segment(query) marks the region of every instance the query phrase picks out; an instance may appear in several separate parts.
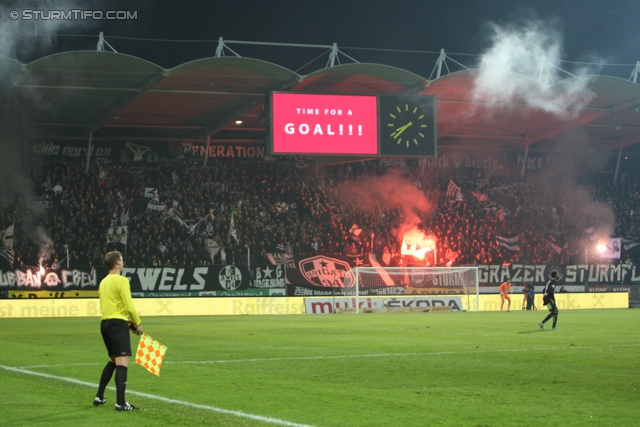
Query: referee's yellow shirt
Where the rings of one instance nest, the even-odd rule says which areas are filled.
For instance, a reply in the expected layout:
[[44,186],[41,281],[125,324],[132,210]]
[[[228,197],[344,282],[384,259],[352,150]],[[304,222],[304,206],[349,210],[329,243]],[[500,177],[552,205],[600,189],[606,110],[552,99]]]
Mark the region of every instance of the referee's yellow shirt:
[[99,288],[99,293],[102,316],[102,320],[111,319],[121,319],[127,321],[130,319],[137,325],[141,324],[141,321],[134,306],[131,294],[129,281],[124,277],[118,274],[108,274],[101,282]]

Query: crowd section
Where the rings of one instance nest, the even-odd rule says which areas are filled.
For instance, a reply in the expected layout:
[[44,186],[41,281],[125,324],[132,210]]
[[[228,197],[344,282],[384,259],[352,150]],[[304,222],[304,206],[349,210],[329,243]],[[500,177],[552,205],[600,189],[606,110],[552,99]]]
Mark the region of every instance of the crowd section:
[[[105,252],[116,248],[124,251],[126,266],[137,267],[222,264],[267,263],[267,253],[286,252],[295,255],[330,254],[356,254],[374,252],[384,265],[400,264],[401,234],[409,222],[436,238],[436,259],[429,254],[424,263],[442,265],[495,264],[509,263],[554,264],[635,261],[638,250],[622,251],[622,260],[601,260],[585,230],[604,227],[610,221],[611,237],[620,236],[636,242],[640,241],[637,217],[640,204],[636,177],[621,172],[615,184],[611,174],[594,173],[572,177],[585,200],[565,196],[537,175],[527,173],[522,179],[519,169],[504,166],[498,170],[471,168],[425,168],[419,163],[389,164],[382,160],[300,168],[294,159],[265,160],[211,159],[207,168],[185,162],[165,163],[153,168],[115,161],[94,162],[85,174],[85,162],[44,158],[40,164],[32,163],[28,172],[31,184],[22,198],[4,207],[2,229],[14,224],[14,266],[42,264],[55,267],[99,265]],[[403,201],[369,203],[354,189],[391,176],[412,186],[427,203],[412,211],[416,216],[409,220]],[[128,226],[127,244],[106,242],[109,227]],[[500,245],[497,236],[515,238],[518,250]]]

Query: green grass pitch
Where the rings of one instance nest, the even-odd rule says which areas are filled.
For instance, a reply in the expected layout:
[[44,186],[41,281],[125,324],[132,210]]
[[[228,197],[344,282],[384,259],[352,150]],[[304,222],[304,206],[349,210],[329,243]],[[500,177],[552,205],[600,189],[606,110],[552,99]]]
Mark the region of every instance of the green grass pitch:
[[[144,319],[145,332],[169,347],[159,379],[131,361],[126,399],[143,409],[125,414],[114,411],[115,389],[107,389],[107,405],[93,408],[92,403],[100,373],[107,359],[96,318],[8,319],[0,320],[0,425],[5,426],[90,426],[129,425],[137,427],[188,426],[403,426],[449,425],[460,426],[597,425],[626,426],[639,424],[640,311],[633,309],[560,311],[558,332],[537,327],[547,311],[274,316],[148,317]],[[134,349],[139,339],[132,337]]]

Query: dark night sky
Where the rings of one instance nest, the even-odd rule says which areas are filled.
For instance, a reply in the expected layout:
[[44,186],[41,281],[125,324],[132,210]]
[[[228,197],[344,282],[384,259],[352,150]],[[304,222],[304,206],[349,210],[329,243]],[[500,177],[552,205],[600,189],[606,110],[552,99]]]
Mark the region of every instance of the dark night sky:
[[[250,1],[246,0],[208,1],[78,1],[56,0],[59,8],[70,5],[74,8],[86,10],[137,10],[139,19],[127,21],[74,21],[66,23],[56,22],[58,33],[95,35],[104,30],[108,41],[118,52],[134,55],[168,68],[193,60],[214,55],[219,36],[231,40],[330,45],[335,42],[346,53],[361,62],[372,62],[397,66],[428,77],[434,67],[437,54],[350,49],[354,47],[372,49],[410,50],[436,52],[443,48],[449,53],[481,54],[488,46],[486,23],[521,23],[534,16],[558,29],[563,36],[563,60],[592,62],[595,57],[613,64],[633,64],[640,59],[640,31],[637,24],[640,13],[640,1],[604,0],[447,0],[362,1],[346,0]],[[38,0],[22,1],[6,1],[0,11],[0,42],[15,44],[8,54],[24,63],[61,50],[95,49],[97,38],[58,37],[56,45],[47,45],[30,37],[14,40],[8,31],[31,31],[33,23],[8,18],[8,11],[35,8],[48,2]],[[263,59],[296,71],[321,54],[321,49],[235,45],[231,48],[243,56]],[[212,43],[174,43],[117,39],[113,36],[159,39],[212,40]],[[633,67],[608,66],[602,73],[628,78]],[[305,74],[324,67],[329,56],[325,56],[298,72]],[[452,56],[469,67],[474,67],[474,56],[466,56]]]

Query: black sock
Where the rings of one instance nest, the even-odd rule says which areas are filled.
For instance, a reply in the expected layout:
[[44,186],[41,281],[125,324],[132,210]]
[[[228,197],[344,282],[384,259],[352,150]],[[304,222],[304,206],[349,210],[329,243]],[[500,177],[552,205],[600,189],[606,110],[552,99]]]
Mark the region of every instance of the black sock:
[[543,324],[547,322],[547,321],[554,315],[550,313],[542,322]]
[[553,318],[553,326],[555,329],[557,322],[557,315],[554,315]]
[[113,362],[109,361],[104,368],[101,377],[98,390],[96,397],[101,398],[99,399],[104,399],[104,394],[106,387],[110,381],[115,370],[117,366]]
[[117,402],[116,402],[120,407],[126,403],[125,398],[125,392],[127,381],[127,377],[128,367],[120,365],[116,367],[116,380]]

